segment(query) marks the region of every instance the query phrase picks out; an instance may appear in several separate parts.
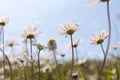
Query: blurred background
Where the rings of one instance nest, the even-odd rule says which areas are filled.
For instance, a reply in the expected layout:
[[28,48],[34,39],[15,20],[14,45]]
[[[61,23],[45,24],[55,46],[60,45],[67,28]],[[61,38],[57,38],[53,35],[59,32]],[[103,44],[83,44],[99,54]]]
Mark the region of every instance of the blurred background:
[[[106,7],[106,3],[102,3],[90,6],[88,6],[85,4],[89,1],[87,0],[73,0],[75,1],[69,0],[0,0],[0,16],[3,16],[9,18],[9,20],[5,28],[5,41],[13,39],[21,43],[22,40],[19,34],[27,25],[32,24],[38,24],[38,31],[42,32],[41,33],[38,37],[37,35],[37,42],[43,44],[43,45],[47,45],[47,42],[49,38],[53,37],[55,38],[57,42],[58,50],[62,50],[67,51],[66,59],[70,59],[71,55],[69,49],[67,49],[66,45],[68,44],[70,40],[68,36],[68,38],[66,38],[62,35],[58,35],[58,32],[57,32],[59,29],[61,24],[65,23],[66,21],[71,20],[74,22],[72,23],[82,22],[82,25],[79,31],[76,32],[73,36],[74,40],[81,39],[82,39],[82,43],[80,44],[78,48],[79,56],[80,59],[84,58],[97,59],[101,59],[103,58],[103,54],[101,50],[100,46],[94,46],[89,44],[89,36],[96,33],[96,31],[100,31],[104,29],[108,31],[108,25]],[[119,0],[111,0],[110,7],[110,14],[112,22],[112,32],[111,45],[115,44],[115,43],[119,42],[120,38],[120,33],[119,29],[120,23],[120,9],[119,11],[120,4],[119,6],[120,2]],[[16,51],[15,50],[15,55],[19,55],[24,54],[21,52],[22,48],[23,47],[18,47]],[[41,55],[47,55],[45,54],[49,52],[42,52]],[[106,43],[104,43],[104,47],[106,47]],[[110,49],[110,54],[112,51],[112,49]],[[8,53],[6,53],[9,55],[12,55]],[[2,52],[0,55],[2,56]]]

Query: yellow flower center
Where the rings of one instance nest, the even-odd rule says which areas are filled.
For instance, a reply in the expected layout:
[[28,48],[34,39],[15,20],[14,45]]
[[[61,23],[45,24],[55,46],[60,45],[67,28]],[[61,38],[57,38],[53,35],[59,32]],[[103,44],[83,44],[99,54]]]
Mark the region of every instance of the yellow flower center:
[[44,58],[45,62],[49,62],[49,58],[47,57]]
[[47,42],[51,44],[56,42],[55,41],[54,39],[53,39],[51,39]]
[[100,44],[105,40],[101,38],[102,39],[99,39],[95,42],[98,44]]
[[66,31],[67,34],[71,35],[76,31],[74,29],[70,29]]
[[53,50],[57,48],[55,39],[50,39],[48,42],[48,46],[49,50]]
[[2,26],[5,26],[7,24],[4,22],[0,22],[1,27]]
[[15,44],[10,43],[12,44],[9,44],[10,48],[11,47]]
[[29,39],[31,39],[35,37],[34,34],[28,34],[27,37]]
[[44,49],[44,46],[42,45],[37,45],[37,48],[40,50]]
[[111,0],[101,0],[101,2],[109,2]]

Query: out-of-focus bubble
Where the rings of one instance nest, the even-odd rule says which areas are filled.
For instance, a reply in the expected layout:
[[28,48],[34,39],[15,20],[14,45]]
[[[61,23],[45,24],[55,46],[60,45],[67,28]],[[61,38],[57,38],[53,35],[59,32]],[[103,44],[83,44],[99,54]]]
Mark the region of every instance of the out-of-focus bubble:
[[93,22],[92,25],[94,29],[98,29],[99,27],[99,25],[95,22]]
[[100,19],[98,18],[99,19],[95,19],[92,23],[92,27],[95,29],[99,29],[100,27],[99,22],[100,24]]

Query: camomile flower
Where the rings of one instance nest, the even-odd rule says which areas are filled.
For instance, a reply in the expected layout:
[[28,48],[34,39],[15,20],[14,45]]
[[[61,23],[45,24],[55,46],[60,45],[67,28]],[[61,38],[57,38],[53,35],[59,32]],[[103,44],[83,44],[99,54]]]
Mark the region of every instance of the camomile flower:
[[[81,45],[82,40],[83,39],[78,39],[74,41],[73,42],[73,47],[76,48],[80,43]],[[67,48],[71,48],[71,43],[69,42],[66,46]]]
[[120,48],[120,42],[117,42],[117,43],[111,46],[111,48],[115,49]]
[[0,26],[5,26],[6,24],[7,22],[8,24],[8,18],[2,17],[0,17]]
[[49,57],[45,57],[44,60],[47,64],[50,60],[50,58]]
[[73,41],[73,47],[77,47],[82,41],[82,39],[77,39],[79,40]]
[[89,39],[90,44],[95,45],[102,44],[107,37],[108,39],[109,33],[104,30],[103,30],[99,32],[98,32],[94,35],[90,36],[90,41]]
[[85,4],[90,5],[96,5],[102,2],[109,2],[111,0],[90,0]]
[[87,62],[87,58],[83,58],[85,59],[81,59],[78,61],[78,65],[81,65],[86,63]]
[[23,56],[19,56],[17,59],[22,63],[26,61],[27,60],[27,56],[26,55],[21,55]]
[[62,51],[60,53],[61,58],[62,56],[63,58],[66,54],[66,52]]
[[26,29],[22,32],[21,31],[20,36],[24,38],[24,42],[26,39],[35,39],[36,37],[40,32],[37,32],[36,29],[37,28],[36,25],[28,25]]
[[42,50],[46,48],[47,48],[47,47],[41,44],[36,44],[36,45],[38,49],[38,50]]
[[79,23],[73,24],[72,21],[68,21],[62,25],[61,26],[59,31],[57,32],[61,35],[65,35],[66,38],[68,35],[73,35],[74,33],[75,32],[79,30],[81,26],[81,23]]
[[6,41],[4,45],[5,46],[12,47],[18,45],[20,45],[14,40],[9,40],[11,41]]
[[41,72],[45,73],[48,72],[52,72],[52,67],[49,65],[44,66],[42,69],[41,67]]
[[55,50],[57,48],[56,41],[54,38],[50,38],[48,41],[48,49],[51,50]]
[[77,71],[72,74],[72,78],[75,80],[77,80],[78,76],[78,72]]

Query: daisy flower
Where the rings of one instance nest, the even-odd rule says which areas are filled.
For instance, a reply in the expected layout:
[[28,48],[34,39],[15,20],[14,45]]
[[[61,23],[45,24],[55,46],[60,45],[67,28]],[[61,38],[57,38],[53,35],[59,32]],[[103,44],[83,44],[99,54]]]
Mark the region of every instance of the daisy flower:
[[70,35],[74,34],[74,32],[78,31],[80,29],[81,25],[81,23],[79,23],[73,24],[72,21],[68,21],[62,25],[61,26],[59,31],[57,32],[61,35],[65,35],[66,38],[69,34]]
[[78,76],[78,72],[77,71],[72,74],[72,78],[75,80],[77,80]]
[[66,54],[66,52],[62,51],[58,53],[61,55],[59,56],[64,57]]
[[42,50],[46,48],[44,45],[39,44],[35,45],[37,46],[38,50]]
[[55,50],[57,48],[56,41],[54,38],[50,38],[48,41],[48,49],[51,50]]
[[22,63],[26,61],[27,60],[27,56],[26,55],[21,55],[23,56],[19,56],[17,59]]
[[0,17],[0,26],[5,26],[6,24],[7,22],[8,24],[8,18],[2,17]]
[[5,46],[14,47],[12,46],[20,45],[14,40],[9,40],[11,41],[6,41],[4,45]]
[[95,45],[102,44],[107,37],[108,39],[109,33],[104,30],[103,30],[99,32],[98,32],[94,35],[90,36],[90,42],[89,40],[90,44]]
[[115,49],[120,48],[120,42],[117,42],[117,43],[111,46],[111,48]]
[[50,60],[49,57],[45,57],[44,60],[47,64]]
[[96,5],[102,2],[109,2],[111,0],[90,0],[85,4],[90,5]]
[[[82,40],[83,39],[78,39],[74,41],[73,42],[73,47],[76,48],[80,43],[81,45]],[[67,48],[71,48],[71,42],[69,42],[66,46]]]
[[37,35],[41,32],[37,32],[36,30],[37,26],[35,25],[28,25],[26,29],[22,32],[21,31],[20,36],[24,38],[24,42],[26,39],[35,39],[36,35]]
[[45,73],[48,72],[52,72],[52,67],[49,65],[44,66],[42,69],[41,67],[41,72]]

